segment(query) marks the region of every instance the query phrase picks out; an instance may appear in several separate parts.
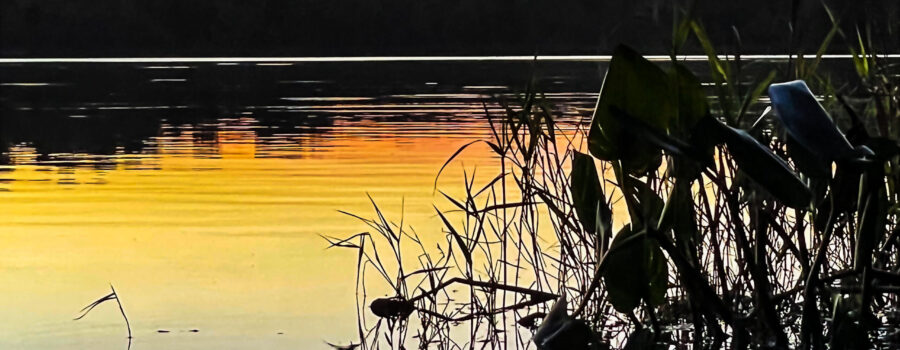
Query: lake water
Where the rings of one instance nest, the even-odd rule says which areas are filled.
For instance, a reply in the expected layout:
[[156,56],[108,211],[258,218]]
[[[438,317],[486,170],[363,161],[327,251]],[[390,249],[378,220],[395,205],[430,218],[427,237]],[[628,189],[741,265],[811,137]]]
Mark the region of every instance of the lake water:
[[[125,329],[115,303],[102,304],[82,320],[72,321],[82,307],[107,293],[113,283],[135,330],[132,349],[326,349],[324,342],[345,343],[356,339],[355,251],[330,249],[320,235],[345,236],[368,229],[365,225],[337,211],[342,210],[368,216],[372,212],[367,193],[390,215],[411,225],[424,237],[444,237],[432,204],[448,208],[433,186],[437,170],[460,145],[490,135],[484,109],[500,114],[495,97],[524,91],[531,76],[570,126],[589,116],[602,80],[602,64],[586,62],[550,62],[534,66],[529,62],[415,62],[258,64],[245,63],[53,63],[0,65],[0,136],[4,144],[0,185],[0,349],[124,349],[127,345]],[[462,189],[461,171],[492,166],[487,150],[478,146],[467,152],[442,175],[438,188],[455,194]]]
[[[432,206],[451,208],[435,190],[435,177],[442,164],[462,145],[491,135],[486,113],[501,114],[497,99],[512,99],[532,82],[554,105],[563,128],[571,128],[589,119],[606,66],[601,61],[516,61],[338,62],[170,62],[42,63],[0,62],[0,324],[0,349],[125,349],[128,345],[124,324],[114,303],[102,304],[82,320],[72,321],[82,307],[108,293],[112,282],[134,327],[133,349],[327,349],[323,341],[344,344],[357,339],[355,284],[356,251],[329,249],[323,236],[346,237],[369,227],[337,210],[368,216],[373,214],[369,194],[389,217],[413,227],[425,239],[442,240],[445,234]],[[451,194],[462,193],[462,170],[490,175],[495,162],[484,145],[472,147],[446,169],[436,187]],[[749,79],[761,76],[772,66],[747,64],[742,72]],[[841,60],[837,71],[852,73],[849,61]],[[695,72],[707,71],[703,61],[692,61]],[[372,287],[369,297],[378,297],[387,291]]]

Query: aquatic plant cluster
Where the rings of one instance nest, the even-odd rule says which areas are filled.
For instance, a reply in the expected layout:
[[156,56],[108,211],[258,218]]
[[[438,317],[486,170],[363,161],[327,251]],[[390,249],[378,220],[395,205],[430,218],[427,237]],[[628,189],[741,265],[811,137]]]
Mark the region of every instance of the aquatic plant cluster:
[[[447,163],[472,144],[485,143],[499,158],[499,173],[484,184],[466,175],[464,199],[445,195],[454,213],[438,211],[447,237],[437,253],[429,250],[414,231],[384,217],[376,205],[376,219],[363,219],[374,231],[331,241],[334,246],[359,250],[359,339],[362,349],[401,348],[416,343],[420,348],[657,349],[895,349],[900,346],[900,223],[897,216],[900,205],[900,86],[896,69],[873,54],[863,30],[848,36],[836,25],[814,58],[796,57],[752,84],[740,81],[740,59],[718,57],[699,22],[686,17],[675,26],[672,61],[659,66],[624,45],[615,50],[589,128],[566,134],[554,122],[553,109],[531,91],[514,103],[501,101],[508,112],[502,116],[488,115],[493,138],[466,144]],[[818,69],[823,53],[835,36],[848,39],[858,80],[837,84]],[[708,55],[713,83],[706,87],[675,55],[681,46],[694,37]],[[366,272],[372,270],[391,286],[394,296],[368,300]],[[418,247],[421,253],[409,261],[400,242]],[[620,205],[627,215],[614,215]],[[410,261],[420,266],[408,272]]]

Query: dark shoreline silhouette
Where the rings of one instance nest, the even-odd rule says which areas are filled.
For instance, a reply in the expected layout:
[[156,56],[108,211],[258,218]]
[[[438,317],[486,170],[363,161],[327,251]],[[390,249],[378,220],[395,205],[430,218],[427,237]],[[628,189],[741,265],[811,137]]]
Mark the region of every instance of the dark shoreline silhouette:
[[[88,0],[18,0],[0,2],[0,57],[313,56],[435,55],[609,54],[617,43],[626,43],[646,54],[664,54],[670,51],[673,7],[685,7],[689,1],[636,0],[630,1],[568,0],[434,1],[412,2],[393,0],[352,0],[336,2],[271,0],[252,2],[230,0],[180,1],[174,0],[99,2]],[[696,14],[705,24],[712,40],[726,53],[735,53],[739,47],[732,28],[739,32],[741,53],[814,52],[832,26],[819,1],[762,0],[758,1],[700,1]],[[874,37],[882,38],[880,51],[897,51],[898,45],[888,33],[889,25],[897,32],[900,3],[892,0],[831,1],[825,1],[842,20],[842,28],[850,34],[855,27],[871,23]],[[685,47],[685,53],[703,53],[697,45]]]

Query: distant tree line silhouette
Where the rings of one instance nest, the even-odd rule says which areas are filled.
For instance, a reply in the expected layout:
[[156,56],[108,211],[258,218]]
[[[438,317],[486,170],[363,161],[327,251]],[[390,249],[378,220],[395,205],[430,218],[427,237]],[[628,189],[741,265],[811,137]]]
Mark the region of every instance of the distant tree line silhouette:
[[[686,0],[641,0],[619,1],[589,0],[416,0],[261,0],[257,1],[213,0],[94,1],[90,0],[5,0],[0,3],[0,57],[179,56],[233,56],[422,55],[584,54],[608,54],[616,44],[625,43],[646,54],[668,53],[674,3],[683,6]],[[757,1],[701,1],[696,8],[714,41],[724,48],[736,48],[732,25],[740,34],[743,53],[786,53],[791,45],[812,51],[831,28],[819,0],[762,0]],[[885,39],[889,38],[889,26],[896,34],[900,4],[892,0],[829,1],[830,5],[841,18],[846,31],[868,23]],[[792,17],[796,21],[795,32],[791,30]],[[898,45],[886,39],[886,45]]]

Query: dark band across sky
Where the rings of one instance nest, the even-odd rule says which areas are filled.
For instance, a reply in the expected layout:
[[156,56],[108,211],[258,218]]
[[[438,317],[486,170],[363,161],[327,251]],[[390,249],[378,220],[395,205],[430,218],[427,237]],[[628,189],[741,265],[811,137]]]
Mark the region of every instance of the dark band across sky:
[[[0,5],[0,58],[38,57],[182,57],[237,56],[375,56],[492,55],[581,55],[608,54],[617,43],[625,43],[646,54],[667,54],[671,43],[673,4],[687,2],[668,0],[639,0],[617,1],[593,0],[260,0],[253,1],[219,0],[1,0]],[[700,1],[697,12],[717,46],[724,50],[736,50],[738,43],[734,29],[740,34],[741,53],[776,54],[800,49],[813,53],[832,26],[819,0],[758,0],[753,1]],[[877,37],[889,38],[888,27],[896,33],[900,16],[900,2],[893,0],[832,1],[826,1],[841,18],[845,32],[865,24],[858,19],[867,18]],[[896,49],[897,42],[883,42],[884,50]],[[838,39],[834,53],[847,46]],[[700,53],[695,44],[685,53]],[[791,29],[792,13],[795,17],[796,31]]]

